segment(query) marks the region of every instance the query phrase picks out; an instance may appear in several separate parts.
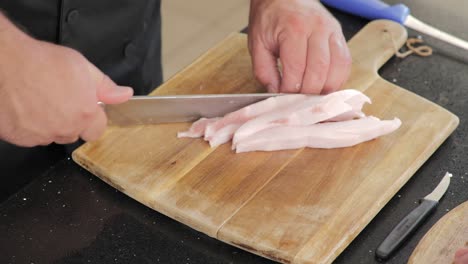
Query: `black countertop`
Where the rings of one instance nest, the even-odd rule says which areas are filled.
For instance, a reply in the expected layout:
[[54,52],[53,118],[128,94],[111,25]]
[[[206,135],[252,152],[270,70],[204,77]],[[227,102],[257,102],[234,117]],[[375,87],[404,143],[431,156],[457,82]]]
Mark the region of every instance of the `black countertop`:
[[[142,205],[104,183],[74,163],[60,147],[22,149],[0,142],[0,171],[3,183],[0,192],[0,250],[0,263],[194,263],[269,263],[273,262],[225,244],[196,231]],[[425,58],[414,56],[403,59],[392,58],[380,71],[381,76],[448,109],[460,117],[460,125],[452,135],[421,168],[338,258],[334,263],[378,263],[374,258],[374,250],[396,223],[417,205],[418,199],[431,192],[447,170],[454,174],[448,191],[435,212],[406,244],[387,263],[405,263],[420,239],[444,214],[468,199],[468,137],[467,113],[468,107],[468,53],[431,38],[425,38],[435,51],[433,56]],[[468,24],[468,18],[464,17],[468,4],[453,0],[446,3],[445,12],[441,11],[434,0],[402,1],[409,4],[415,16],[468,40],[468,33],[463,27]],[[345,34],[349,40],[367,21],[337,12],[332,11],[342,23]],[[409,36],[418,36],[416,32],[409,30]]]

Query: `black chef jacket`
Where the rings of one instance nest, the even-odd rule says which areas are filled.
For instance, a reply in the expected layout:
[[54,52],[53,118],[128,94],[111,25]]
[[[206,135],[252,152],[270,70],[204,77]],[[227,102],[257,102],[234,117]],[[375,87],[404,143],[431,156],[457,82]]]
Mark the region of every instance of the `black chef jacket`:
[[117,84],[130,86],[134,88],[136,94],[146,94],[159,85],[162,81],[161,52],[161,33],[160,0],[0,0],[0,9],[17,25],[35,38],[74,48],[80,52],[89,60],[114,80]]

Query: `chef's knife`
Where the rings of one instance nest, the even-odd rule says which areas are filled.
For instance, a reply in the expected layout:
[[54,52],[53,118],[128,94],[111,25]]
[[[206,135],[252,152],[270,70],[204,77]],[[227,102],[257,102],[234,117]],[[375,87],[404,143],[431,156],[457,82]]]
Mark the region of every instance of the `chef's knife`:
[[235,111],[250,104],[272,97],[282,95],[274,93],[258,93],[256,94],[222,94],[200,95],[147,96],[135,96],[125,103],[112,105],[103,105],[110,124],[121,126],[164,123],[187,122],[195,121],[201,117],[221,117],[230,112]]
[[468,42],[435,28],[421,21],[410,15],[410,11],[408,7],[402,4],[399,4],[391,6],[379,0],[321,0],[322,3],[348,13],[363,17],[371,20],[378,19],[385,19],[392,20],[408,27],[416,30],[466,50],[468,50]]
[[383,260],[387,259],[419,226],[433,211],[438,204],[438,202],[445,193],[450,183],[451,174],[447,172],[436,188],[428,195],[422,199],[420,205],[412,211],[398,223],[376,250],[376,257]]

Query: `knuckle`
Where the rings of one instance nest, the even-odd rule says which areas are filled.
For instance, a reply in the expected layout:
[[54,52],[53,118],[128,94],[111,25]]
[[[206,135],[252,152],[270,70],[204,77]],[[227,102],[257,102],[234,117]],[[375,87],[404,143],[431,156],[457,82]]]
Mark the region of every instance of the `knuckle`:
[[344,44],[345,48],[343,54],[344,54],[343,56],[343,60],[345,63],[350,64],[352,63],[352,56],[347,44],[345,42]]
[[256,79],[260,81],[260,82],[264,84],[268,82],[268,80],[270,77],[268,71],[265,67],[261,66],[259,66],[254,69],[254,75]]
[[314,27],[319,28],[328,27],[330,24],[330,22],[328,18],[322,15],[316,15],[312,17],[312,23]]
[[325,69],[321,67],[318,67],[314,69],[309,69],[306,73],[307,76],[310,81],[311,84],[323,84],[325,81],[327,77],[327,75],[328,69]]
[[292,32],[298,34],[306,34],[309,30],[307,19],[305,16],[301,15],[297,15],[289,17],[290,24],[291,26]]
[[298,83],[302,82],[305,73],[305,69],[300,70],[296,70],[286,69],[283,72],[283,79],[284,79],[289,83],[293,83],[293,85],[296,85]]
[[335,61],[336,61],[339,66],[342,67],[350,67],[352,64],[352,58],[350,52],[347,50],[343,51],[345,52],[340,52],[333,56],[336,56],[337,57],[332,60]]
[[295,91],[299,90],[302,85],[305,69],[302,69],[302,71],[294,71],[289,69],[287,70],[285,69],[283,73],[283,88],[291,89],[291,90]]
[[288,72],[293,73],[291,74],[301,75],[304,73],[306,66],[306,61],[304,60],[295,60],[293,61],[289,61],[285,62],[285,65],[284,65]]
[[295,56],[288,55],[284,55],[281,57],[281,61],[283,66],[284,72],[287,74],[302,75],[304,72],[307,65],[307,61],[305,57],[306,56],[296,56],[300,54],[296,54]]
[[342,64],[347,67],[351,66],[352,64],[352,58],[350,54],[349,53],[345,53],[347,54],[342,58]]
[[311,82],[313,86],[321,86],[325,83],[327,76],[324,74],[319,73],[315,73],[311,75]]
[[336,19],[332,19],[332,21],[330,22],[332,26],[333,29],[334,27],[334,31],[337,32],[341,33],[342,31],[342,26]]
[[331,60],[334,63],[345,66],[348,66],[352,64],[352,57],[348,46],[344,38],[336,34],[335,34],[331,36],[330,49],[331,47],[331,56],[332,56]]
[[327,72],[330,65],[330,60],[324,56],[320,56],[311,61],[311,67],[309,67],[310,72],[311,71],[318,72]]
[[281,40],[283,41],[291,37],[307,35],[309,30],[306,21],[303,16],[293,15],[291,15],[284,18],[283,23],[281,23],[283,26],[279,32],[278,34],[280,42]]
[[95,104],[91,103],[87,103],[89,104],[85,104],[80,110],[79,117],[81,120],[89,120],[93,118],[95,116],[98,109],[98,107],[97,103]]

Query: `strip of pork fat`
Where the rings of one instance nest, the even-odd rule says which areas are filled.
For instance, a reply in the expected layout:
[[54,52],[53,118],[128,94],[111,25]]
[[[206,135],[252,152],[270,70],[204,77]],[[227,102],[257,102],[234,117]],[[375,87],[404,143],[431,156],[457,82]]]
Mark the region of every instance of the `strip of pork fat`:
[[333,101],[315,104],[314,102],[309,103],[309,107],[300,109],[291,109],[288,111],[277,111],[260,116],[247,122],[236,131],[233,138],[233,150],[236,144],[256,133],[263,130],[275,127],[284,126],[292,126],[309,125],[321,122],[352,110],[352,107],[342,101],[332,100]]
[[218,121],[220,118],[216,117],[217,118],[201,118],[192,124],[188,131],[180,132],[177,133],[177,137],[180,138],[185,137],[194,138],[198,138],[204,136],[207,125],[214,122]]
[[342,96],[345,102],[349,104],[354,109],[350,111],[342,114],[327,121],[342,121],[365,117],[365,115],[362,111],[363,105],[366,103],[372,104],[370,98],[360,92],[356,90],[348,89],[349,90],[344,90],[340,93],[333,93],[328,96]]
[[304,126],[326,121],[340,121],[349,120],[354,118],[363,116],[361,110],[364,103],[371,103],[370,99],[359,91],[350,89],[342,90],[322,97],[312,96],[299,104],[293,105],[280,111],[275,111],[262,115],[247,122],[240,127],[235,133],[233,139],[233,150],[237,143],[250,136],[264,129],[280,126]]
[[268,98],[268,99],[252,104],[241,109],[228,114],[219,120],[208,125],[205,131],[205,140],[210,141],[210,145],[215,146],[228,142],[233,136],[235,131],[243,124],[249,120],[258,116],[275,110],[279,110],[284,108],[301,102],[307,99],[307,96],[302,94],[294,94],[292,95],[286,95]]
[[236,148],[237,153],[253,151],[269,151],[301,148],[305,147],[316,148],[339,148],[352,146],[392,132],[401,126],[401,122],[398,118],[382,121],[375,117],[370,116],[359,119],[339,122],[323,123],[306,126],[287,126],[275,127],[261,131],[244,140],[237,143]]
[[222,144],[226,143],[232,139],[233,135],[242,124],[240,123],[232,123],[234,124],[227,125],[222,128],[219,130],[213,135],[209,141],[210,147],[216,147]]
[[245,107],[241,109],[228,114],[219,120],[208,125],[205,131],[205,140],[210,140],[214,136],[216,132],[220,130],[226,126],[234,124],[242,124],[253,118],[258,116],[275,110],[279,110],[290,105],[296,104],[307,99],[307,96],[302,94],[295,94],[291,95],[288,95],[273,97],[267,99],[253,104]]

